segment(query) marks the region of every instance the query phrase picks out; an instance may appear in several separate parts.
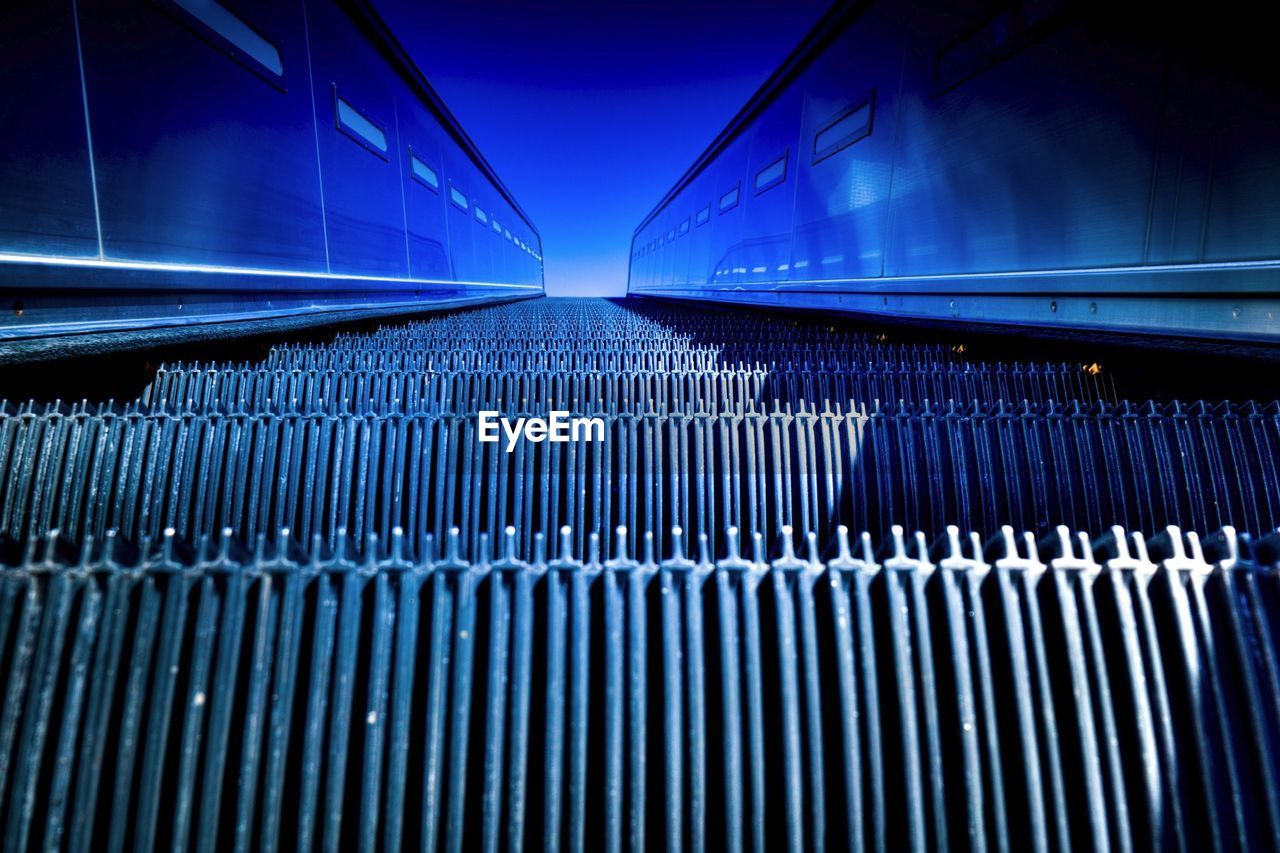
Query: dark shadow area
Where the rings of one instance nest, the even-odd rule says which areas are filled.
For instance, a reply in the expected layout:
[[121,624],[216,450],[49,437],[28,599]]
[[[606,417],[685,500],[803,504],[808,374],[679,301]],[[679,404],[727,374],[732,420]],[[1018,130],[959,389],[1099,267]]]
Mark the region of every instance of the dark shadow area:
[[1280,347],[1274,345],[1121,334],[902,319],[893,317],[822,314],[796,309],[635,298],[610,300],[646,317],[661,317],[679,333],[686,334],[695,345],[719,349],[722,366],[736,365],[744,353],[707,334],[707,325],[672,323],[671,311],[684,305],[691,316],[750,317],[766,319],[802,333],[824,331],[862,337],[871,344],[895,345],[947,363],[974,365],[1004,363],[1066,365],[1080,370],[1079,389],[1096,389],[1099,399],[1168,400],[1280,399]]
[[36,360],[0,361],[0,399],[19,401],[131,401],[138,397],[161,365],[182,362],[253,364],[264,360],[273,346],[328,343],[339,333],[361,334],[381,327],[459,311],[481,310],[484,306],[466,306],[451,310],[416,310],[410,314],[365,316],[358,320],[337,319],[298,329],[287,321],[253,321],[249,331],[242,329],[232,334],[217,334],[217,323],[194,330],[179,327],[167,331],[160,344],[155,337],[139,338],[137,345],[130,345],[130,333],[122,332],[110,336],[118,339],[110,348],[97,353],[69,347],[61,351],[54,340]]

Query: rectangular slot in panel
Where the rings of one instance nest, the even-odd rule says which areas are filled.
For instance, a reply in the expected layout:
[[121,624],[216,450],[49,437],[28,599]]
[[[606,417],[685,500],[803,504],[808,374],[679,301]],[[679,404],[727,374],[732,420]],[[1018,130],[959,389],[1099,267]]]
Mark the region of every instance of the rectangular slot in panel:
[[679,233],[683,235],[688,233],[690,229],[690,223],[689,219],[685,219],[680,225],[680,229]]
[[336,85],[334,89],[335,103],[335,112],[337,128],[350,138],[380,157],[387,160],[387,139],[384,130],[344,99],[337,95]]
[[485,211],[478,206],[476,206],[474,211],[476,220],[482,224],[488,224],[488,216]]
[[942,48],[935,61],[935,81],[940,93],[960,84],[996,65],[1054,31],[1070,16],[1061,14],[1070,5],[1064,0],[1046,0],[1039,3],[999,4],[988,12],[964,33]]
[[274,85],[282,87],[284,76],[284,67],[278,48],[246,21],[216,0],[156,0],[157,4],[211,45]]
[[874,90],[866,99],[847,106],[818,130],[814,137],[812,162],[816,163],[846,148],[871,134],[872,130],[874,107]]
[[453,204],[460,209],[465,211],[469,209],[469,203],[467,197],[459,190],[454,186],[450,186],[450,198]]
[[412,177],[420,183],[435,192],[439,192],[439,177],[436,171],[410,151],[411,171]]
[[710,219],[710,204],[709,204],[697,212],[696,219],[696,224],[699,226],[706,224]]
[[754,188],[757,195],[766,191],[784,182],[787,174],[787,151],[781,156],[757,172],[754,181]]
[[740,188],[740,184],[735,184],[733,187],[722,195],[719,202],[719,212],[724,213],[736,207],[739,201]]

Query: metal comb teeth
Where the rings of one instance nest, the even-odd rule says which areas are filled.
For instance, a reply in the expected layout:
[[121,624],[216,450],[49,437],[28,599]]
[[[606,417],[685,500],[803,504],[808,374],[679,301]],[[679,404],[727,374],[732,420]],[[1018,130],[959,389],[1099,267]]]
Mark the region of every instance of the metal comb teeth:
[[349,414],[235,412],[194,415],[140,409],[0,414],[1,531],[17,539],[53,527],[74,541],[115,528],[134,541],[171,527],[190,539],[228,527],[247,541],[286,526],[305,538],[317,533],[331,546],[338,529],[384,537],[400,526],[409,553],[419,554],[428,534],[440,541],[451,526],[460,527],[463,553],[474,554],[482,533],[494,541],[508,524],[517,528],[520,557],[529,559],[530,531],[571,525],[581,540],[595,532],[610,554],[615,527],[654,531],[659,554],[668,554],[670,526],[708,537],[714,555],[723,555],[725,526],[759,530],[772,542],[785,526],[826,539],[838,523],[885,534],[895,521],[935,532],[949,524],[988,530],[1007,523],[1046,534],[1052,521],[1097,531],[1115,523],[1152,529],[1171,522],[1210,530],[1230,523],[1242,530],[1265,531],[1277,526],[1280,412],[1247,405],[1198,406],[920,403],[759,403],[712,412],[692,405],[579,408],[564,397],[504,410],[513,416],[557,409],[602,419],[605,440],[562,443],[480,443],[475,413]]
[[[793,319],[570,299],[465,311],[273,350],[261,364],[168,364],[138,401],[0,404],[0,818],[13,845],[395,848],[745,849],[843,847],[1213,847],[1222,832],[1263,846],[1280,827],[1274,674],[1280,470],[1280,408],[1254,403],[1139,403],[1115,399],[1108,376],[1073,365],[976,362],[952,346],[910,343]],[[479,443],[478,412],[546,416],[553,409],[604,420],[604,441]]]
[[[1150,528],[1166,523],[1263,531],[1277,523],[1280,468],[1275,409],[1250,404],[1142,406],[1112,401],[1105,380],[1074,365],[975,363],[944,345],[898,344],[831,326],[720,312],[704,314],[662,307],[626,308],[601,300],[538,301],[451,314],[336,337],[325,344],[277,345],[262,364],[176,364],[161,368],[138,402],[4,405],[0,410],[0,530],[15,538],[55,526],[73,540],[115,529],[135,540],[171,528],[195,538],[228,527],[247,541],[288,526],[306,541],[317,535],[331,548],[338,529],[383,536],[400,526],[407,553],[417,554],[457,525],[463,554],[513,525],[520,557],[530,558],[531,531],[571,525],[582,545],[593,532],[610,553],[617,525],[653,532],[658,554],[668,554],[672,525],[706,538],[712,554],[723,555],[725,526],[758,530],[772,543],[785,527],[826,538],[838,523],[886,534],[895,521],[935,532],[950,524],[983,529],[1008,523],[1045,532],[1054,521],[1094,530],[1118,523]],[[567,445],[520,443],[513,452],[477,441],[477,412],[543,417],[553,409],[604,420],[605,441]]]
[[[827,541],[784,537],[769,551],[762,531],[723,530],[724,557],[713,558],[704,538],[669,529],[670,555],[660,560],[650,545],[634,560],[625,529],[615,531],[613,557],[566,527],[536,536],[531,561],[517,557],[516,529],[510,526],[466,560],[456,527],[430,557],[409,557],[400,531],[310,544],[291,530],[244,543],[229,530],[186,543],[173,531],[127,546],[113,531],[75,547],[56,530],[11,549],[0,579],[6,710],[0,721],[6,838],[84,847],[115,835],[212,844],[457,848],[467,843],[640,850],[674,837],[745,850],[766,837],[824,838],[828,844],[1010,846],[1014,836],[1072,848],[1112,836],[1146,848],[1226,827],[1251,844],[1275,828],[1269,800],[1279,770],[1269,744],[1277,710],[1262,691],[1276,656],[1274,582],[1276,542],[1255,542],[1227,528],[1207,538],[1172,527],[1146,538],[1117,527],[1096,540],[1062,527],[1043,536],[1006,527],[986,536],[950,528],[934,541],[895,526],[885,539],[836,527]],[[1204,792],[1178,780],[1212,772],[1220,783]],[[1240,710],[1234,724],[1214,713],[1218,702]]]

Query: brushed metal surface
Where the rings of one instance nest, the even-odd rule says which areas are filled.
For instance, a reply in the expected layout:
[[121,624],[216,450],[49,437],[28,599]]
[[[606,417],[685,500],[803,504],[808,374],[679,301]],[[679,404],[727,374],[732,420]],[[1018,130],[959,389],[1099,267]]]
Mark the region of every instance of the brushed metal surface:
[[69,3],[42,2],[38,0],[12,0],[0,5],[0,78],[5,84],[0,103],[0,217],[0,245],[17,252],[45,251],[64,255],[97,257],[99,251],[74,16]]
[[[836,6],[640,226],[634,236],[628,292],[919,317],[1280,340],[1280,95],[1255,64],[1231,56],[1223,34],[1240,40],[1245,58],[1258,42],[1222,23],[1202,35],[1186,22],[1145,21],[1137,12],[1076,3],[948,4],[946,9],[899,0]],[[828,156],[816,157],[815,142],[833,118],[862,104],[870,104],[870,131]],[[689,237],[671,229],[737,182],[743,187],[739,204]],[[757,195],[752,186],[759,169],[785,148],[792,151],[786,182]]]
[[[164,0],[147,3],[112,0],[22,0],[2,10],[5,139],[0,148],[0,293],[5,299],[4,333],[8,338],[89,329],[109,319],[114,324],[191,323],[191,305],[206,305],[202,320],[279,314],[280,294],[323,293],[317,302],[334,307],[347,298],[352,306],[504,295],[507,285],[542,292],[541,246],[537,231],[366,0],[272,0],[260,4],[223,3],[212,9]],[[453,183],[490,216],[483,224],[470,212],[454,216],[444,194]],[[439,192],[414,179],[411,150],[436,172]]]
[[94,154],[106,257],[122,259],[267,267],[326,272],[324,231],[307,69],[308,61],[301,0],[256,4],[238,13],[276,45],[282,56],[284,89],[276,87],[214,47],[181,20],[155,4],[79,0],[89,112],[94,124]]

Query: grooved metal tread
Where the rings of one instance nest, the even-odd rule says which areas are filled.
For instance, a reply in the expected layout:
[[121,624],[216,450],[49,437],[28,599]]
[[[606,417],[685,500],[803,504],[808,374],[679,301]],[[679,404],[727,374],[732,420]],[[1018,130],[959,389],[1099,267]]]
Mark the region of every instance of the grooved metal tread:
[[[903,343],[819,321],[549,299],[470,311],[274,349],[262,363],[164,365],[137,401],[0,404],[0,814],[6,849],[434,849],[447,850],[1222,849],[1280,844],[1280,405],[1253,401],[1126,401],[1096,364],[975,362],[960,345]],[[554,410],[601,420],[601,441],[480,443],[478,413],[542,417]]]

